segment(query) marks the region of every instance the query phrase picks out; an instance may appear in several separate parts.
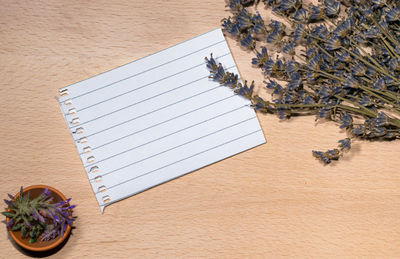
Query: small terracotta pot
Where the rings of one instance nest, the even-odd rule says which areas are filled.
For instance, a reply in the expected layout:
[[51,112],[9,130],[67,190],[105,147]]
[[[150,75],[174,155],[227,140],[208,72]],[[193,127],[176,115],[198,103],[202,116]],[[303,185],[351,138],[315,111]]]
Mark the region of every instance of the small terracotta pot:
[[[71,231],[71,226],[67,225],[67,227],[63,236],[64,237],[58,236],[52,240],[46,241],[40,241],[40,235],[36,242],[32,243],[29,243],[29,238],[22,238],[21,231],[11,231],[11,229],[8,230],[9,234],[16,243],[23,248],[31,251],[40,252],[51,250],[59,245],[67,238]],[[54,198],[53,199],[54,203],[61,201],[65,201],[66,197],[62,193],[56,189],[49,186],[41,185],[33,185],[23,189],[23,194],[29,191],[30,193],[30,198],[32,199],[36,197],[42,193],[45,188],[49,188],[47,189],[52,192],[50,196]],[[7,217],[6,220],[6,224],[11,219]],[[19,196],[19,192],[13,197],[16,198]]]

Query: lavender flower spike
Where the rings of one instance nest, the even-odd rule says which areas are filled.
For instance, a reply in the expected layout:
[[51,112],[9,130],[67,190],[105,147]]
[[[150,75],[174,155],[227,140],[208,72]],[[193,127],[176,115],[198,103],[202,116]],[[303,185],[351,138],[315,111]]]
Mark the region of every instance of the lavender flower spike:
[[47,189],[49,188],[45,188],[42,193],[43,196],[47,197],[52,193]]
[[14,221],[13,219],[10,219],[8,223],[7,224],[7,228],[9,228],[13,225]]

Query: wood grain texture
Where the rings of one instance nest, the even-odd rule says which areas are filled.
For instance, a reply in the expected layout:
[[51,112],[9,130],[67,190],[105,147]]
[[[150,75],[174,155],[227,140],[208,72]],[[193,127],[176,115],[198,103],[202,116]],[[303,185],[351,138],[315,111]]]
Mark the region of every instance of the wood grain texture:
[[[0,195],[17,192],[20,185],[45,184],[53,186],[69,196],[76,205],[77,222],[68,243],[53,258],[83,258],[204,257],[209,258],[278,257],[319,258],[358,257],[393,258],[400,257],[400,142],[356,142],[352,151],[340,161],[324,167],[312,157],[311,150],[332,148],[346,134],[331,123],[314,124],[314,117],[303,117],[281,122],[275,116],[257,114],[268,143],[107,207],[102,216],[54,96],[59,88],[147,55],[217,27],[221,18],[227,15],[223,1],[154,0],[150,1],[125,0],[105,1],[50,0],[20,1],[2,0],[0,11],[0,148]],[[262,87],[262,77],[259,71],[250,66],[251,55],[240,49],[235,42],[227,39],[243,78],[256,79],[258,87]],[[4,224],[0,236],[0,258],[26,258],[10,243]]]

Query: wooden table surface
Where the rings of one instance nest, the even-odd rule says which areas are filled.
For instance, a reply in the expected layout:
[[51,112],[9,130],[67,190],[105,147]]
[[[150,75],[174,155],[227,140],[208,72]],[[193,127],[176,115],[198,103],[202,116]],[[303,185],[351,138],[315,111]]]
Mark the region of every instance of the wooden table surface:
[[[75,212],[77,219],[72,235],[64,247],[52,256],[56,258],[119,258],[174,257],[238,258],[247,257],[292,257],[305,258],[368,257],[391,258],[400,257],[400,141],[384,142],[357,141],[351,151],[339,162],[324,166],[312,157],[311,150],[332,148],[346,134],[331,122],[315,124],[314,117],[300,117],[281,122],[276,116],[257,114],[268,143],[109,206],[102,215],[100,211],[54,96],[59,88],[129,62],[210,30],[219,26],[220,19],[228,15],[222,0],[214,1],[155,0],[151,1],[126,0],[108,1],[49,0],[21,1],[2,0],[0,10],[0,148],[0,194],[6,199],[6,193],[16,193],[21,185],[46,184],[61,190],[77,205]],[[256,80],[258,87],[262,87],[262,74],[250,65],[251,55],[243,51],[235,42],[227,38],[243,78]],[[0,258],[22,258],[27,257],[11,243],[4,226],[0,236]]]

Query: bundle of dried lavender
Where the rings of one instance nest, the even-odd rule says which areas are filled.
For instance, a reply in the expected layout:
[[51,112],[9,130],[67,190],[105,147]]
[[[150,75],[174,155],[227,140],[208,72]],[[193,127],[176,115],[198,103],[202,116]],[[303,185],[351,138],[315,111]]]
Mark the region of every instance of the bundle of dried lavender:
[[[394,140],[400,137],[400,0],[323,0],[317,5],[306,5],[300,0],[263,0],[264,5],[283,18],[285,22],[273,20],[267,25],[258,12],[252,13],[250,9],[260,1],[242,0],[228,0],[227,5],[234,16],[222,20],[222,28],[238,41],[245,49],[255,52],[252,64],[261,69],[268,80],[265,84],[267,89],[272,92],[272,101],[268,101],[253,93],[254,81],[249,87],[246,81],[243,85],[238,82],[238,76],[227,71],[211,57],[206,59],[213,80],[230,87],[238,94],[250,99],[254,108],[260,112],[276,113],[282,120],[291,116],[314,113],[318,119],[326,119],[336,122],[347,131],[348,137],[340,141],[337,148],[325,152],[313,151],[313,155],[326,164],[339,159],[345,150],[349,149],[354,138]],[[266,46],[271,46],[281,52],[282,58],[278,54],[270,55]],[[287,83],[282,85],[273,79]]]

